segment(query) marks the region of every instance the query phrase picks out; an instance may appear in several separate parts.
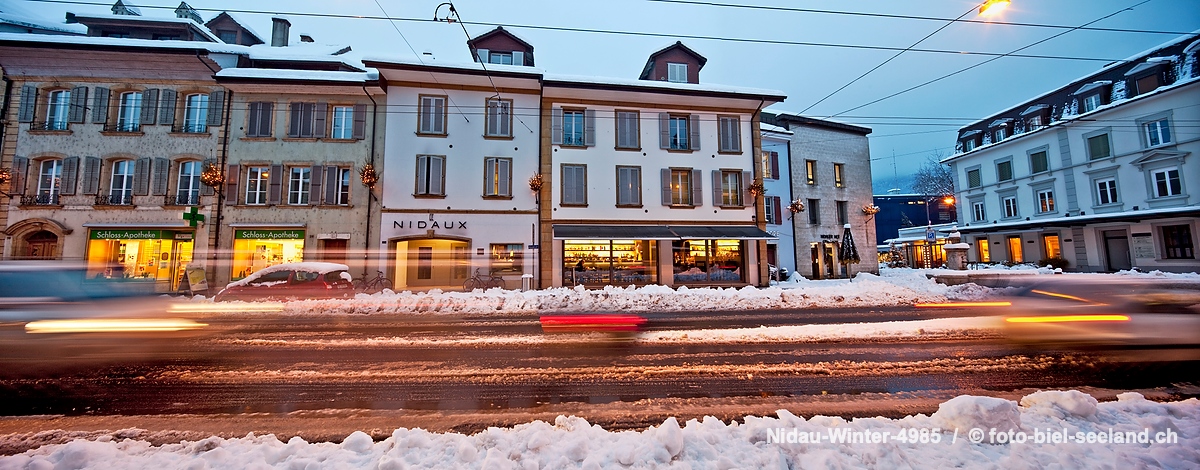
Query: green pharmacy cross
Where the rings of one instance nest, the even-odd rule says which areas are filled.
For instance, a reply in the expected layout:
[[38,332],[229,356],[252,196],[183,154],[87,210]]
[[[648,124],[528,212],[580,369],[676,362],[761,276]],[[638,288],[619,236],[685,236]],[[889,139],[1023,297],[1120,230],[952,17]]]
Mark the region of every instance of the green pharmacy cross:
[[205,221],[205,215],[198,213],[198,207],[192,207],[181,215],[183,219],[188,221],[191,227],[197,227],[197,224]]

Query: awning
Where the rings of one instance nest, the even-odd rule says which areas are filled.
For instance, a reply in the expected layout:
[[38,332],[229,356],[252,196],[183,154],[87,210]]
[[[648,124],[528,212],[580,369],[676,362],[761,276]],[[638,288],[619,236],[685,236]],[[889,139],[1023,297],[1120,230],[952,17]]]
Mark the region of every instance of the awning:
[[641,240],[652,239],[667,240],[690,239],[776,239],[779,238],[754,226],[662,226],[640,225],[564,225],[553,225],[553,235],[555,239],[628,239]]

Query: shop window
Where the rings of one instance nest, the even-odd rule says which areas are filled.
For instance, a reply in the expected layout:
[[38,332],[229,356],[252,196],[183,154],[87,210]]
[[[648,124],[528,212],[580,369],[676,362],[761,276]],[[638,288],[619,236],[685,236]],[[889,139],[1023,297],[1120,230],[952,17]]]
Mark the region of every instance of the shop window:
[[745,278],[744,242],[737,240],[682,240],[672,242],[674,280],[677,284],[702,283],[742,282]]
[[990,254],[990,250],[988,238],[984,237],[980,237],[975,239],[976,252],[978,261],[983,262],[991,262]]
[[652,284],[658,282],[657,268],[657,242],[653,240],[565,240],[563,246],[563,285],[609,285]]
[[1012,236],[1007,238],[1007,245],[1009,257],[1009,261],[1012,263],[1023,263],[1023,252],[1022,239],[1018,236]]
[[191,262],[194,246],[192,233],[141,229],[107,229],[90,231],[87,247],[87,276],[91,279],[121,279],[154,283],[158,292],[173,292],[177,290],[187,264]]
[[241,279],[263,268],[284,263],[304,262],[304,242],[305,232],[301,230],[272,230],[236,229],[234,232],[232,274],[233,280]]
[[1044,234],[1042,237],[1043,245],[1046,258],[1061,258],[1062,253],[1060,239],[1057,234]]
[[490,244],[490,271],[494,274],[521,274],[523,271],[523,254],[524,246],[521,244]]
[[1162,226],[1161,231],[1164,248],[1163,257],[1166,259],[1195,259],[1191,229],[1191,226],[1187,224],[1181,225]]

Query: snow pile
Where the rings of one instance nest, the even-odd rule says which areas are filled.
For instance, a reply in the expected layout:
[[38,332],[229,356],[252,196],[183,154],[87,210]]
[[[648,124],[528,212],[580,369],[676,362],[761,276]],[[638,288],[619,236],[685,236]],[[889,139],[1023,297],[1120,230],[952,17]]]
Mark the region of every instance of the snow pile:
[[366,433],[354,432],[340,443],[308,443],[298,437],[282,442],[272,435],[227,439],[217,437],[155,447],[146,442],[112,437],[50,445],[0,459],[0,469],[97,469],[122,468],[206,469],[227,468],[291,469],[320,468],[421,469],[432,468],[509,469],[570,468],[596,469],[653,468],[1016,468],[1194,468],[1200,464],[1200,400],[1156,404],[1135,393],[1122,394],[1116,402],[1098,404],[1088,395],[1072,392],[1037,392],[1016,402],[988,397],[960,396],[944,403],[933,416],[917,415],[898,419],[872,418],[848,420],[818,415],[807,420],[780,409],[775,417],[746,417],[743,423],[726,423],[711,417],[680,424],[674,417],[643,431],[608,431],[577,417],[558,417],[553,424],[539,421],[508,428],[491,428],[474,435],[432,433],[419,429],[396,429],[389,438],[374,443]]

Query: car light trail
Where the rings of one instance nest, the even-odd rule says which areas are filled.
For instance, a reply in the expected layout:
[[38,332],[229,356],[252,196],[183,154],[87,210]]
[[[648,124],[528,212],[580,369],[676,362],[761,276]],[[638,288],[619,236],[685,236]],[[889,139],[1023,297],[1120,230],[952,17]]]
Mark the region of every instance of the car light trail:
[[1089,322],[1106,321],[1110,322],[1125,321],[1129,321],[1130,317],[1123,315],[1071,315],[1067,316],[1051,316],[1029,317],[1016,317],[1006,318],[1005,321],[1011,323],[1046,323],[1069,322]]
[[190,320],[171,318],[161,319],[99,319],[77,320],[43,320],[27,323],[25,327],[29,333],[83,333],[92,332],[96,333],[113,332],[166,332],[192,330],[202,328],[208,325]]
[[1011,302],[1005,301],[996,301],[992,302],[956,302],[934,303],[918,303],[913,306],[920,308],[945,308],[978,307],[1004,307],[1011,306]]
[[1100,306],[1108,305],[1107,304],[1095,302],[1079,297],[1071,295],[1051,292],[1040,290],[1035,290],[1030,291],[1033,293],[1060,298],[1082,302]]
[[179,304],[174,304],[168,307],[168,311],[172,313],[244,313],[282,312],[284,308],[284,304],[279,302],[246,302],[239,304],[211,303]]

